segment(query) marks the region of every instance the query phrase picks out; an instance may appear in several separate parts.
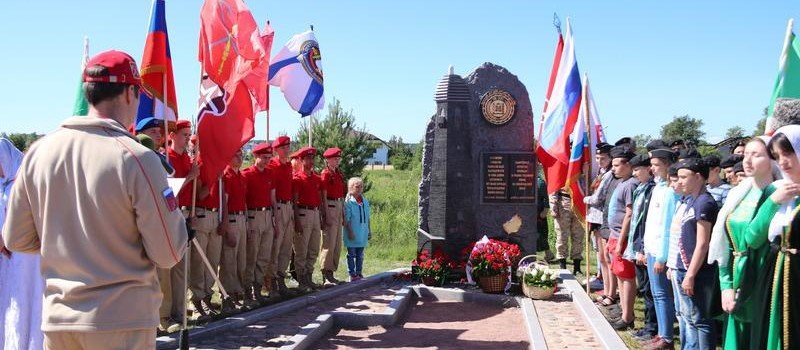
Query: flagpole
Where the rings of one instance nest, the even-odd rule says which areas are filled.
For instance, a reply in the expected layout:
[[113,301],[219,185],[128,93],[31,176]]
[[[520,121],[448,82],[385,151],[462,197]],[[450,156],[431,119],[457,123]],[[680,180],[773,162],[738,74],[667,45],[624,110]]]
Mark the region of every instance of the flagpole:
[[[168,100],[167,77],[166,71],[162,76],[163,99],[162,106],[162,116],[164,120],[164,141],[165,157],[167,164],[171,164],[169,158],[169,154],[166,150],[168,142],[168,128],[167,113],[168,105],[167,107]],[[154,95],[153,103],[155,109],[156,99]],[[155,118],[155,112],[154,115]]]
[[[590,110],[589,101],[587,98],[588,86],[588,74],[584,74],[585,82],[582,88],[582,100],[585,105],[584,119],[587,137],[588,153],[584,153],[584,157],[591,157],[593,153],[591,149],[592,141],[592,131],[590,127],[589,108]],[[588,220],[588,207],[584,218],[585,222],[585,249],[586,277],[586,292],[588,296],[590,293],[590,285],[589,281],[590,271],[590,262],[589,264],[590,251],[589,247],[590,241],[591,228]],[[590,182],[592,171],[592,164],[591,160],[587,162],[588,168],[584,175],[584,195],[589,195],[590,187]]]
[[785,65],[786,61],[788,58],[788,52],[791,45],[791,39],[793,27],[793,18],[790,18],[788,22],[785,37],[783,48],[780,59],[779,64],[779,69],[783,72]]
[[308,146],[311,147],[312,147],[313,142],[313,127],[314,115],[313,113],[309,115],[308,132],[309,137],[308,138]]

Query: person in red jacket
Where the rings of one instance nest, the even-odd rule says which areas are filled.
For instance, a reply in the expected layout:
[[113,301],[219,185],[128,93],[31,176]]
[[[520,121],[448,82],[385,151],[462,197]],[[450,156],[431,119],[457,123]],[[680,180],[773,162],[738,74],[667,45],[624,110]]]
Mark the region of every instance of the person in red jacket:
[[292,182],[295,204],[295,228],[296,232],[293,243],[294,253],[294,264],[298,279],[300,290],[316,289],[318,286],[314,284],[312,278],[315,262],[319,253],[321,233],[320,216],[322,181],[318,174],[313,170],[314,160],[316,149],[312,147],[304,147],[298,153],[302,162],[302,171],[295,173]]
[[290,138],[286,136],[279,136],[272,144],[275,156],[270,161],[267,167],[273,179],[274,195],[273,202],[275,210],[273,214],[274,218],[276,239],[273,244],[272,262],[275,266],[278,292],[281,296],[289,296],[290,292],[285,284],[286,274],[292,252],[292,238],[294,234],[294,216],[292,186],[292,169],[289,156],[290,146]]
[[247,218],[247,255],[245,273],[245,298],[251,302],[257,301],[263,304],[267,301],[261,294],[262,284],[272,291],[276,270],[272,260],[273,245],[275,237],[273,223],[273,204],[272,199],[274,192],[272,177],[267,167],[273,152],[272,147],[269,143],[262,143],[255,146],[252,151],[255,158],[255,164],[241,172],[247,184],[246,198],[248,211]]
[[321,172],[322,188],[322,196],[324,203],[321,213],[323,218],[322,250],[320,254],[320,262],[324,283],[340,284],[341,282],[334,277],[334,273],[337,269],[341,254],[342,238],[343,206],[343,200],[346,193],[345,188],[344,175],[338,167],[342,151],[337,146],[326,150],[323,155],[326,162],[326,168]]
[[220,266],[220,281],[230,297],[222,301],[223,312],[229,313],[235,311],[238,303],[244,299],[245,270],[247,254],[246,225],[246,214],[247,206],[246,202],[247,184],[240,170],[242,163],[242,151],[237,151],[224,171],[222,176],[225,196],[223,201],[222,220],[221,227],[223,234],[222,260]]
[[[186,150],[191,136],[191,123],[187,120],[177,120],[175,129],[169,133],[170,144],[166,151],[170,163],[175,171],[172,176],[176,178],[184,178],[185,182],[178,194],[177,200],[184,218],[189,219],[192,202],[192,183],[199,173],[197,165],[193,163],[192,158]],[[164,327],[162,318],[162,327],[169,332],[177,331],[178,321],[182,319],[185,306],[186,287],[184,283],[185,269],[184,259],[169,271],[171,291],[167,292],[162,284],[163,299],[162,304],[162,311],[168,312],[168,326]]]

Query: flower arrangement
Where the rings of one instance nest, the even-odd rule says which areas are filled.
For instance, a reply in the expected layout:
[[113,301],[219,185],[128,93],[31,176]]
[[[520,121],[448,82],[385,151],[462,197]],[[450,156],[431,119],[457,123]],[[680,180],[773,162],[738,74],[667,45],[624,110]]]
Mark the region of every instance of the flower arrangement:
[[436,250],[432,254],[426,249],[420,252],[415,260],[412,261],[412,266],[414,271],[414,275],[422,280],[427,285],[440,285],[444,284],[446,278],[450,271],[451,262],[450,264],[446,255],[440,251]]
[[524,271],[523,281],[526,285],[531,286],[547,288],[551,288],[557,285],[557,278],[555,273],[547,268],[543,267],[535,266]]
[[485,241],[480,241],[476,243],[469,257],[473,276],[480,278],[483,277],[496,276],[509,273],[509,268],[513,265],[513,261],[520,255],[520,248],[516,245],[493,239],[489,239]]

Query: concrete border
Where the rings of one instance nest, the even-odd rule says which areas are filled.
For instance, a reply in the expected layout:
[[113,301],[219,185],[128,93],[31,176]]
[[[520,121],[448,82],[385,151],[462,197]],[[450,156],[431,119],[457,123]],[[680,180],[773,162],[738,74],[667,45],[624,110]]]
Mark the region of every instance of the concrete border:
[[330,314],[320,314],[314,322],[303,327],[300,332],[289,339],[289,344],[280,347],[281,350],[297,350],[310,348],[314,344],[326,334],[334,326],[335,320],[334,316]]
[[563,285],[570,291],[573,302],[594,332],[597,338],[606,349],[626,349],[627,345],[622,340],[591,300],[581,285],[569,271],[565,270],[558,270],[563,281]]
[[[189,340],[196,339],[237,328],[241,328],[263,320],[276,317],[305,307],[312,304],[334,298],[372,286],[395,277],[397,274],[410,271],[402,268],[384,272],[368,277],[357,282],[350,283],[323,290],[307,295],[298,297],[272,305],[232,316],[212,322],[203,326],[197,326],[189,331]],[[172,349],[177,347],[180,332],[170,335],[157,337],[157,349]]]
[[533,299],[520,297],[518,301],[523,312],[530,341],[529,349],[548,349],[545,337],[542,330],[541,325],[538,319],[538,314],[532,300]]

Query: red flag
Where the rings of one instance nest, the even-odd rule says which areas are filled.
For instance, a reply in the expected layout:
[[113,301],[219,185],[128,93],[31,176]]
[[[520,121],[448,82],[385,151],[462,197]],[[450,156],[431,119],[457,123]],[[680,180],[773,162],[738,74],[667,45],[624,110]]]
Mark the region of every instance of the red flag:
[[254,116],[257,110],[254,99],[258,102],[258,107],[266,105],[266,74],[263,70],[268,70],[269,58],[254,18],[242,0],[205,0],[201,12],[201,24],[199,50],[199,59],[205,74],[201,82],[201,93],[200,110],[198,114],[198,139],[200,151],[198,158],[201,165],[201,178],[204,183],[213,183],[237,151],[248,141],[254,137]]
[[213,183],[228,164],[235,153],[246,143],[254,137],[254,108],[252,100],[245,86],[242,82],[232,91],[225,91],[208,78],[204,77],[201,82],[201,106],[198,115],[198,129],[197,129],[199,149],[198,159],[201,171],[201,181],[206,184]]
[[212,81],[218,84],[226,91],[233,91],[240,80],[252,72],[254,62],[261,60],[265,52],[257,24],[249,10],[242,0],[206,0],[203,5],[200,18],[201,22],[199,52],[199,60],[204,71]]
[[269,109],[269,89],[268,76],[269,70],[271,49],[274,36],[274,31],[268,22],[262,34],[259,38],[264,50],[264,55],[259,59],[251,62],[252,72],[243,78],[243,80],[251,95],[255,98],[258,109],[257,112],[265,111]]

